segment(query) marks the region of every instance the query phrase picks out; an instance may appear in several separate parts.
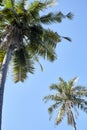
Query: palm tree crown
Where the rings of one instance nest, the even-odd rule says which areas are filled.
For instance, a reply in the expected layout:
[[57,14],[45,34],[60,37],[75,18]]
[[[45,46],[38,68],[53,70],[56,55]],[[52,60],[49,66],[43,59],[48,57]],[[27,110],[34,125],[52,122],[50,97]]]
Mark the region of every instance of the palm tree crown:
[[[71,126],[75,129],[73,130],[76,130],[76,127],[75,116],[78,115],[77,108],[81,109],[82,110],[87,113],[87,88],[83,86],[75,86],[75,83],[77,79],[77,77],[73,78],[74,79],[67,81],[69,82],[64,81],[60,76],[59,81],[61,81],[57,84],[53,84],[50,86],[50,90],[55,90],[58,92],[55,94],[49,95],[44,97],[44,101],[46,102],[50,100],[51,100],[55,103],[49,107],[48,110],[49,114],[52,115],[53,110],[57,110],[56,109],[58,110],[57,118],[56,116],[55,124],[57,125],[62,122],[63,119],[66,114],[67,118],[68,124],[73,125]],[[75,111],[75,115],[74,113]]]
[[[33,67],[34,61],[37,61],[39,64],[39,57],[41,56],[45,59],[47,58],[48,60],[53,61],[56,59],[56,55],[55,50],[57,43],[61,41],[61,38],[64,38],[70,41],[70,38],[66,37],[61,37],[57,32],[53,32],[52,30],[43,28],[43,25],[46,24],[48,25],[53,23],[56,22],[60,23],[61,22],[63,18],[67,18],[72,19],[72,15],[73,14],[69,13],[66,15],[65,15],[61,12],[57,12],[56,14],[51,12],[45,15],[41,16],[40,12],[50,6],[52,6],[53,0],[47,0],[43,2],[38,1],[34,1],[31,5],[27,6],[26,5],[27,0],[23,0],[16,2],[18,1],[12,0],[3,0],[3,2],[1,2],[2,8],[0,8],[0,66],[1,66],[5,55],[9,47],[10,49],[11,47],[12,51],[11,59],[13,62],[13,72],[14,80],[15,82],[22,81],[22,82],[26,79],[27,75],[28,72],[33,73],[34,71],[34,65]],[[25,65],[25,69],[24,67]]]

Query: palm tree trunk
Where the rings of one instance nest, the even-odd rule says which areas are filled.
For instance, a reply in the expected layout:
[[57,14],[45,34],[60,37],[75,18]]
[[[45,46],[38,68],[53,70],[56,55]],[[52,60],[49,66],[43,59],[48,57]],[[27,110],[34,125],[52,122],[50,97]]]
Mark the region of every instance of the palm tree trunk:
[[76,130],[76,126],[75,127],[74,125],[73,130]]
[[1,130],[2,120],[2,114],[3,102],[4,90],[6,79],[8,67],[10,61],[11,55],[13,49],[11,49],[10,46],[4,58],[1,71],[0,74],[0,130]]

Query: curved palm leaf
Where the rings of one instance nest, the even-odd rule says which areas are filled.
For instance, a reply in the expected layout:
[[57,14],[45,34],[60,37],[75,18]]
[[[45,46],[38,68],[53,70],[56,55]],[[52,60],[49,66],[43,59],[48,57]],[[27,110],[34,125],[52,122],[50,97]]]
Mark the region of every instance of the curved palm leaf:
[[27,52],[25,47],[21,48],[19,49],[21,50],[16,50],[13,55],[13,64],[14,68],[13,66],[14,81],[15,83],[20,81],[24,82],[24,81],[27,77],[27,73],[30,72],[28,73],[33,73],[34,72],[33,61],[32,61],[30,56]]
[[63,104],[58,112],[55,122],[56,126],[57,125],[62,122],[63,118],[64,118],[66,110],[65,112],[65,105]]

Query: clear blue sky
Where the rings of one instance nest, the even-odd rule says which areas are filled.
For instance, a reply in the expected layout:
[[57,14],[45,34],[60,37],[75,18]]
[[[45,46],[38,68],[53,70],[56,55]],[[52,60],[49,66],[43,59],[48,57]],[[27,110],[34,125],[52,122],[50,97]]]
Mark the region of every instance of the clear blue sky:
[[[56,50],[58,57],[58,59],[53,63],[48,62],[41,59],[41,62],[44,68],[44,72],[41,72],[39,67],[37,64],[35,65],[36,69],[34,75],[29,74],[29,78],[22,84],[23,83],[14,84],[12,80],[12,76],[9,71],[5,88],[3,112],[3,119],[2,130],[58,130],[72,130],[72,127],[67,125],[66,119],[58,126],[55,127],[54,122],[54,120],[56,115],[55,113],[51,121],[49,121],[49,115],[47,109],[50,103],[46,104],[42,101],[43,97],[51,93],[48,87],[51,83],[55,83],[58,81],[58,77],[60,76],[66,80],[71,79],[75,76],[79,76],[79,79],[78,84],[87,86],[87,58],[86,60],[87,52],[87,0],[81,1],[83,0],[59,0],[58,2],[59,4],[49,9],[55,12],[56,11],[61,11],[66,14],[67,13],[71,11],[74,15],[74,20],[70,21],[66,19],[65,18],[61,24],[55,24],[50,28],[57,32],[61,35],[68,36],[72,38],[72,42],[70,44],[68,41],[64,40],[60,43],[58,45]],[[87,120],[87,114],[84,114],[86,113],[79,111],[79,116],[77,120],[77,130],[86,130],[87,128],[87,124],[86,126]]]

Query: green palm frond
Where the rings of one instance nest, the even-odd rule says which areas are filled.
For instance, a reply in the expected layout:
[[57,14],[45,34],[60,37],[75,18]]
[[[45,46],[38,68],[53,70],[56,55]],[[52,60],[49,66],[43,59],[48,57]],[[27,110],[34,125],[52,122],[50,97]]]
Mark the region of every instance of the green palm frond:
[[45,96],[43,99],[43,100],[45,103],[49,101],[50,100],[55,100],[55,96],[53,95],[47,95],[49,96]]
[[[57,22],[59,23],[62,22],[62,19],[67,18],[72,19],[73,14],[71,12],[66,15],[65,15],[61,12],[59,12],[55,14],[53,13],[48,13],[48,14],[43,16],[40,18],[41,22],[45,24],[49,24]],[[67,37],[64,38],[68,39]],[[71,39],[69,39],[69,40],[70,40]]]
[[61,102],[57,102],[55,103],[48,108],[48,112],[50,116],[49,119],[53,118],[52,117],[53,111],[55,110],[60,106]]
[[34,24],[37,20],[37,23],[40,22],[44,24],[49,24],[57,22],[59,23],[63,21],[61,20],[65,18],[72,19],[73,18],[73,14],[70,12],[66,15],[64,15],[61,11],[57,13],[52,13],[52,12],[42,16],[40,16],[40,11],[42,11],[44,9],[48,8],[48,7],[53,5],[55,2],[54,3],[55,0],[54,1],[52,0],[47,1],[47,0],[43,2],[38,1],[34,1],[29,7],[28,9],[29,11],[28,15],[29,13],[29,17],[32,17],[32,22],[34,22]]
[[29,9],[28,9],[34,20],[37,19],[39,19],[39,11],[40,11],[44,8],[44,4],[38,1],[35,1],[32,3],[31,4],[29,7]]
[[53,110],[57,109],[59,104],[60,103],[56,103],[52,105],[48,108],[49,115],[50,114],[52,114]]
[[59,36],[57,32],[53,32],[52,30],[48,29],[46,30],[45,28],[43,32],[42,39],[43,43],[47,45],[47,44],[53,47],[54,49],[57,45],[57,42],[58,44],[61,40],[61,37]]
[[[47,45],[44,45],[44,50],[42,47],[41,51],[40,49],[38,53],[43,57],[45,58],[43,59],[46,59],[52,62],[56,59],[57,59],[56,53],[55,52],[53,48],[52,49],[49,45],[45,46]],[[48,50],[48,48],[49,48],[49,49]]]
[[63,104],[58,112],[55,122],[56,126],[57,125],[62,122],[63,119],[65,115],[65,105]]
[[[0,12],[0,16],[2,19],[0,21],[2,22],[3,20],[3,23],[9,25],[10,23],[11,25],[13,21],[16,21],[17,24],[19,19],[15,10],[11,8],[3,8]],[[5,28],[4,27],[4,29],[5,29]]]
[[55,95],[51,95],[45,96],[43,100],[45,101],[45,103],[51,100],[55,102],[60,103],[63,99],[62,95],[59,95],[57,92]]
[[43,10],[44,9],[45,9],[50,6],[52,6],[52,5],[54,2],[54,0],[47,0],[43,2],[42,0],[41,2],[36,0],[37,1],[35,1],[32,3],[31,4],[29,7],[29,11],[33,13],[36,12],[34,13],[38,13],[38,12]]
[[14,77],[14,81],[16,82],[20,81],[24,82],[24,81],[27,77],[27,73],[30,72],[28,73],[33,73],[34,71],[33,63],[31,58],[28,54],[24,48],[19,49],[21,50],[15,51],[15,52],[13,56],[13,62],[14,60],[13,64],[14,62],[13,67],[14,65],[13,69],[14,73],[13,72]]
[[49,86],[50,90],[57,90],[58,92],[58,86],[55,84],[51,84],[53,85]]
[[75,100],[73,101],[76,106],[83,111],[87,113],[87,101],[84,101],[86,100],[81,98],[77,97],[79,98],[75,98]]
[[34,55],[33,57],[34,61],[36,61],[39,65],[41,69],[41,71],[43,71],[43,67],[39,60],[38,56]]
[[67,90],[67,82],[62,79],[64,78],[59,77],[59,81],[60,81],[58,85],[59,90],[64,90],[62,91]]
[[62,79],[64,78],[59,77],[59,81],[62,83],[64,83],[66,82]]
[[87,88],[84,86],[77,86],[73,88],[72,87],[72,92],[73,90],[75,94],[81,97],[81,96],[85,97],[86,96],[87,98]]
[[[30,43],[29,42],[29,47],[32,52],[36,52],[37,53],[41,56],[48,59],[48,60],[53,61],[56,59],[55,46],[56,48],[57,43],[61,41],[61,40],[58,34],[56,33],[55,33],[49,29],[48,30],[44,29],[40,26],[37,25],[33,25],[35,26],[30,27],[31,32],[30,32],[26,34],[29,35]],[[33,37],[34,35],[34,39]]]
[[14,4],[14,0],[3,0],[3,4],[5,5],[5,8],[13,8]]
[[25,9],[26,4],[27,0],[20,0],[16,2],[16,6],[18,6],[22,9]]

